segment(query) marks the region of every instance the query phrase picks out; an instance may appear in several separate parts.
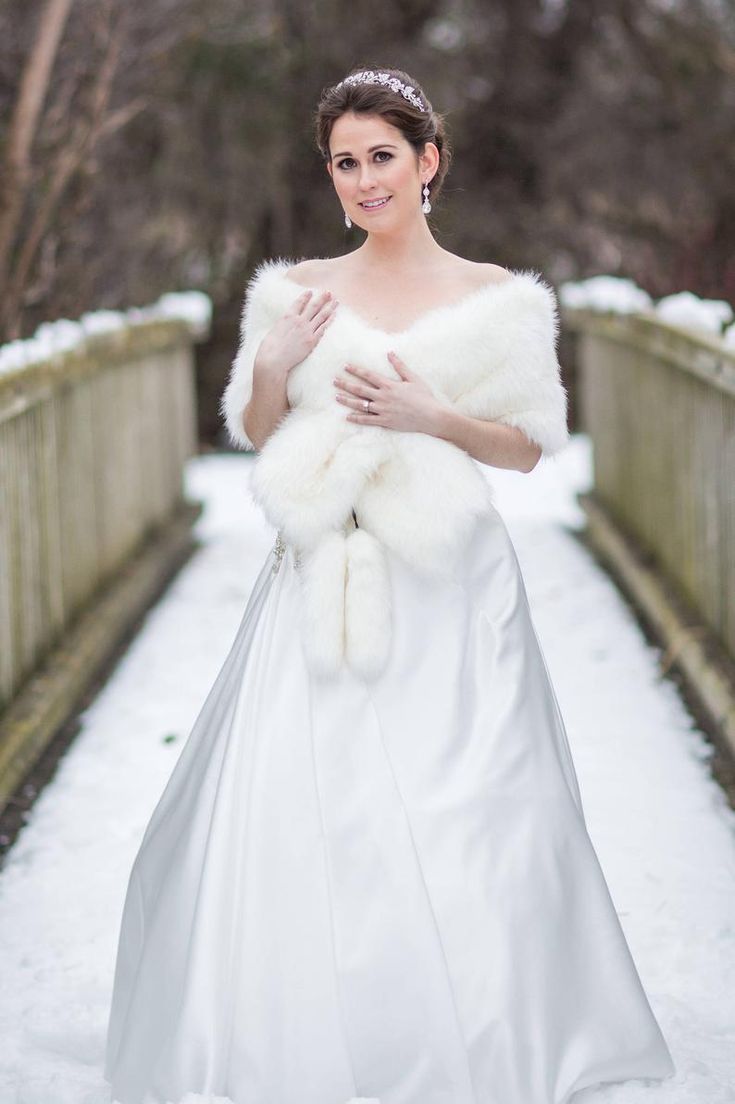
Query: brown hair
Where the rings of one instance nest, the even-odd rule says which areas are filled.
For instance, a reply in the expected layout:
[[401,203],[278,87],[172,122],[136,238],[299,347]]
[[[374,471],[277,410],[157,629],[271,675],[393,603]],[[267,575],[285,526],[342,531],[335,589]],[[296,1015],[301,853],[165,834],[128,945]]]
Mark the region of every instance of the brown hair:
[[[379,115],[401,131],[406,140],[414,146],[417,156],[423,152],[426,142],[430,141],[436,144],[440,157],[435,175],[429,182],[430,199],[432,203],[439,193],[451,161],[451,148],[446,134],[444,117],[433,110],[431,103],[415,79],[403,70],[372,67],[399,80],[413,89],[427,107],[426,112],[415,106],[398,91],[385,84],[370,82],[329,86],[323,89],[314,118],[316,144],[326,163],[330,160],[329,142],[333,125],[342,114],[349,112]],[[355,66],[346,76],[371,67],[367,66]]]

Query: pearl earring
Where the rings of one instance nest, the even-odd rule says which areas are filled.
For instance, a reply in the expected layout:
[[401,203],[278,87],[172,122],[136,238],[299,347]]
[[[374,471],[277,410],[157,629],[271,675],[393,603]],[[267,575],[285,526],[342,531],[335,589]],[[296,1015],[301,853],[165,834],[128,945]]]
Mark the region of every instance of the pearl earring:
[[423,192],[424,200],[422,206],[422,211],[426,214],[430,213],[432,208],[431,204],[429,200],[429,189],[428,182],[426,182],[423,188]]
[[352,221],[347,213],[345,211],[345,218],[344,216],[345,225],[348,229],[352,227]]

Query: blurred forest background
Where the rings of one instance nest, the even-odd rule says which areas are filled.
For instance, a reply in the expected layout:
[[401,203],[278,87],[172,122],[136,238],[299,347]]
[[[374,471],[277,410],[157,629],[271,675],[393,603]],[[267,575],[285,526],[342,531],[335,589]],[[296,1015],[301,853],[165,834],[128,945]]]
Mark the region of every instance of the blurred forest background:
[[707,297],[735,299],[735,4],[730,0],[383,0],[346,6],[328,0],[0,0],[0,342],[30,335],[41,321],[77,317],[86,310],[143,305],[169,290],[198,288],[211,295],[215,310],[211,340],[199,350],[198,379],[202,442],[222,441],[216,406],[235,348],[244,285],[254,265],[265,256],[328,256],[348,252],[362,241],[362,231],[348,230],[313,138],[311,117],[321,89],[341,78],[352,65],[402,67],[414,76],[447,119],[455,160],[429,221],[442,245],[469,258],[540,269],[553,284],[602,272],[631,277],[655,297],[685,289]]

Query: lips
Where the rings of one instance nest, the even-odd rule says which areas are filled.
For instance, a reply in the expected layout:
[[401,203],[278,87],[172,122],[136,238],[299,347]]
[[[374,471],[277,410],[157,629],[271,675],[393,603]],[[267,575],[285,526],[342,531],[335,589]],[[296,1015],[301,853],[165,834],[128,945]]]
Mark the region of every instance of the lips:
[[386,206],[392,196],[388,196],[386,197],[378,197],[381,199],[386,201],[384,202],[373,205],[373,201],[369,201],[370,202],[370,206],[364,206],[368,201],[360,202],[360,206],[365,210],[379,210]]

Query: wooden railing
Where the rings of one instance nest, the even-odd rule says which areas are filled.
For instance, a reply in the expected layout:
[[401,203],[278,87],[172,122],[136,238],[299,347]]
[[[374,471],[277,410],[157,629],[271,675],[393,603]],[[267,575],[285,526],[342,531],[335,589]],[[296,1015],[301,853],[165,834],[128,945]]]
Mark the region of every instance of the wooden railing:
[[735,658],[735,350],[714,336],[702,335],[664,323],[652,313],[631,314],[562,309],[562,324],[574,340],[579,427],[591,437],[594,468],[593,502],[628,536],[664,583],[670,583],[695,615],[695,620],[721,644],[729,657]]
[[[130,570],[130,563],[149,538],[160,535],[187,511],[182,484],[183,463],[196,451],[195,396],[191,326],[182,319],[164,318],[132,324],[108,333],[87,336],[80,346],[17,370],[0,372],[0,711],[7,709],[46,656],[66,642],[68,630],[110,584]],[[5,745],[16,740],[3,730]]]

